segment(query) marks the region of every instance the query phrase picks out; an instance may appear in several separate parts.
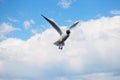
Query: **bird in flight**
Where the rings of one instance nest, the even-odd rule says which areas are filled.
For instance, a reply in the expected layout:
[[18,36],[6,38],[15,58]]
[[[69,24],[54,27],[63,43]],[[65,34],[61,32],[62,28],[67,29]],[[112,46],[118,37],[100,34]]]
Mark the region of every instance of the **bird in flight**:
[[69,31],[73,28],[76,27],[79,22],[79,21],[75,23],[67,30],[66,31],[64,34],[63,31],[57,26],[55,22],[49,19],[43,15],[41,15],[44,19],[48,21],[57,32],[59,33],[60,37],[56,42],[54,42],[55,45],[60,47],[58,48],[62,50],[64,45],[65,45],[65,42],[70,35],[71,32]]

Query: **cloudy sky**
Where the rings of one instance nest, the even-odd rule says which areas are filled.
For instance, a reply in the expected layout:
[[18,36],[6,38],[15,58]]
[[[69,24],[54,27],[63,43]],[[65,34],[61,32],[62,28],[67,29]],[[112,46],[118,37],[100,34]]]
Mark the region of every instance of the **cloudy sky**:
[[[0,0],[0,80],[120,80],[120,0]],[[61,28],[63,30],[67,29],[70,26],[77,21],[81,21],[80,25],[79,25],[71,31],[71,35],[67,41],[62,51],[58,49],[59,48],[52,44],[60,37],[55,30],[51,27],[49,23],[44,20],[41,16],[42,14],[55,21]]]

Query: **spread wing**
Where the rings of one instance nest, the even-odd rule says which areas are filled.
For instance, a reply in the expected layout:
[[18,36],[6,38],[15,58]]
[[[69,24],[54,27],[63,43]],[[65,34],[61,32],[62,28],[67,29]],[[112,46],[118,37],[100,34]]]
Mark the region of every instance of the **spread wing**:
[[59,27],[55,24],[56,23],[46,17],[42,15],[41,15],[44,19],[48,21],[53,27],[53,29],[54,27],[61,36],[63,33]]
[[71,29],[75,27],[76,27],[76,26],[79,22],[79,21],[75,23],[68,29]]

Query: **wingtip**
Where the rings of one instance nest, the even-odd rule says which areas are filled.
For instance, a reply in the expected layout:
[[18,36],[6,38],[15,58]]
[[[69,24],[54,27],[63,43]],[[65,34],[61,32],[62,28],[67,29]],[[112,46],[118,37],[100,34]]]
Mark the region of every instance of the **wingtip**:
[[41,14],[41,15],[44,19],[48,20],[48,18]]
[[45,17],[43,16],[45,15],[41,14],[42,17]]
[[78,23],[80,23],[80,21],[75,22]]
[[76,21],[75,24],[79,24],[80,22],[81,21]]
[[81,22],[80,21],[76,21],[76,24],[81,24]]

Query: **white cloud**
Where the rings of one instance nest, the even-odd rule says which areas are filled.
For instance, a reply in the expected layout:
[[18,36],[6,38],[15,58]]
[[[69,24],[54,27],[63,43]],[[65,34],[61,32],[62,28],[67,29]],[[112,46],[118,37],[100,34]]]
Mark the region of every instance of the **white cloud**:
[[64,22],[73,23],[73,21],[71,20],[67,20]]
[[19,22],[19,20],[16,20],[18,19],[8,17],[8,20],[12,22]]
[[112,73],[89,73],[91,74],[78,75],[67,77],[60,77],[55,80],[119,80],[120,78],[120,76],[116,75],[115,75]]
[[109,13],[116,15],[120,15],[120,10],[113,10]]
[[73,1],[74,0],[60,0],[58,3],[59,6],[63,8],[69,8]]
[[0,42],[0,69],[0,78],[3,80],[9,79],[10,80],[18,79],[25,80],[77,80],[111,80],[109,79],[118,80],[120,79],[120,66],[119,62],[120,52],[120,42],[119,44],[120,38],[120,16],[116,16],[112,17],[102,17],[98,19],[94,20],[91,20],[84,22],[81,23],[81,26],[76,27],[75,29],[71,31],[71,35],[67,41],[65,46],[63,50],[61,52],[54,44],[53,46],[53,42],[57,40],[59,36],[54,29],[48,29],[42,33],[40,34],[36,34],[26,41],[25,41],[18,39],[10,38]]
[[93,74],[86,75],[84,76],[85,80],[119,80],[120,78],[120,76],[114,76],[114,74],[112,73],[91,73]]
[[102,13],[101,15],[100,13],[96,15],[95,18],[98,18],[102,17]]
[[6,34],[7,34],[13,31],[18,30],[20,29],[16,28],[15,28],[11,25],[7,23],[4,23],[0,24],[0,39],[5,39],[6,38]]
[[33,34],[37,34],[39,32],[37,30],[33,29],[31,29],[31,31]]
[[31,25],[35,24],[34,20],[30,19],[32,20],[28,20],[24,21],[24,26],[27,30]]
[[[42,26],[41,25],[41,29],[37,28],[31,29],[31,32],[34,34],[38,34],[42,32],[44,31],[42,30],[44,30]],[[45,29],[46,29],[46,28],[45,27]]]

